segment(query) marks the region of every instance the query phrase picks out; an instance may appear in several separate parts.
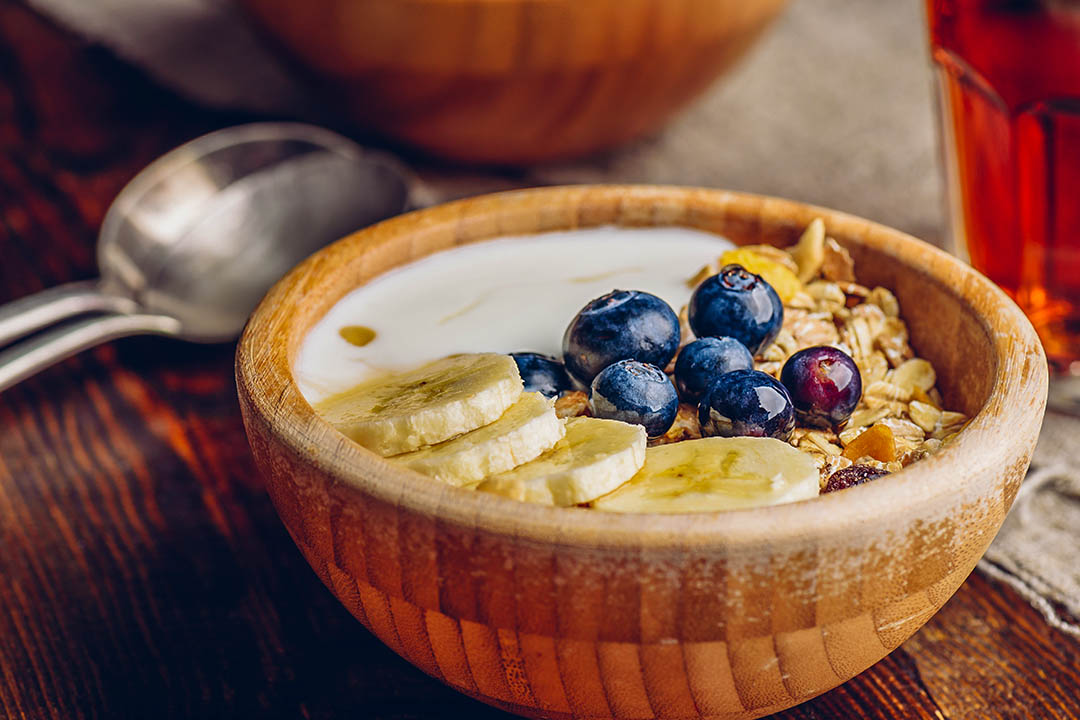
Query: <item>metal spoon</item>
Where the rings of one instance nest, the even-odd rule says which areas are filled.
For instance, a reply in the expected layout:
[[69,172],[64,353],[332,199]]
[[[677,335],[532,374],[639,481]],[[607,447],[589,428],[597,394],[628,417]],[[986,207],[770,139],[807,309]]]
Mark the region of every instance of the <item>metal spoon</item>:
[[99,235],[98,254],[100,279],[67,284],[0,306],[0,347],[61,321],[94,312],[94,316],[64,324],[0,352],[0,391],[67,357],[104,342],[131,335],[159,334],[196,342],[223,342],[236,338],[254,307],[273,283],[307,255],[354,230],[404,211],[409,203],[409,173],[391,158],[367,151],[335,133],[309,125],[286,123],[260,123],[227,128],[196,139],[157,159],[124,187],[108,210]]

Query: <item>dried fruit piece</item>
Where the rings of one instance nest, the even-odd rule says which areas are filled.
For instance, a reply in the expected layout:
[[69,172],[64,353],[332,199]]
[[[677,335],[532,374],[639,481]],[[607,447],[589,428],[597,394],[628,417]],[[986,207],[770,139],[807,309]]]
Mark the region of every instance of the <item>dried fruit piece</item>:
[[856,464],[833,472],[829,477],[821,493],[828,493],[853,487],[889,474],[886,470],[880,469],[866,465]]
[[724,266],[733,264],[741,266],[750,272],[760,276],[773,287],[782,302],[787,302],[797,294],[802,288],[802,284],[797,276],[788,268],[746,247],[725,251],[720,259],[720,264]]
[[878,423],[872,426],[853,440],[844,448],[843,455],[853,460],[857,460],[863,457],[870,457],[880,462],[891,462],[897,459],[896,448],[892,430],[886,425]]
[[795,274],[799,275],[799,267],[788,252],[770,245],[760,245],[752,245],[742,246],[742,249],[751,251],[763,257],[783,266]]

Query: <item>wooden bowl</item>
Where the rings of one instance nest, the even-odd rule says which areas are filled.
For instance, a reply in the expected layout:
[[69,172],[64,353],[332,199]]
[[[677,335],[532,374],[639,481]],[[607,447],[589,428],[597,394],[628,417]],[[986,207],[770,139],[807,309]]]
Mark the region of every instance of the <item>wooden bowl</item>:
[[657,129],[673,113],[706,87],[751,45],[782,8],[787,0],[368,0],[242,0],[253,18],[297,59],[324,80],[355,120],[384,134],[448,158],[476,163],[524,163],[573,156],[608,148]]
[[[237,382],[248,436],[274,505],[296,543],[322,581],[367,628],[416,667],[472,697],[522,715],[553,718],[757,718],[823,693],[872,665],[916,631],[964,581],[999,529],[1025,474],[1044,412],[1048,368],[1038,338],[1020,310],[991,282],[951,256],[902,233],[848,215],[782,200],[722,191],[675,188],[582,186],[514,192],[465,200],[398,217],[354,234],[307,260],[273,288],[251,319],[237,351]],[[935,364],[947,404],[974,416],[968,427],[940,453],[882,480],[808,501],[757,509],[689,515],[624,515],[540,506],[450,487],[398,467],[351,442],[319,418],[299,393],[290,370],[305,334],[341,296],[387,270],[437,251],[495,236],[609,224],[687,226],[725,235],[738,243],[790,244],[817,215],[854,257],[861,282],[892,287],[901,302],[917,351]]]

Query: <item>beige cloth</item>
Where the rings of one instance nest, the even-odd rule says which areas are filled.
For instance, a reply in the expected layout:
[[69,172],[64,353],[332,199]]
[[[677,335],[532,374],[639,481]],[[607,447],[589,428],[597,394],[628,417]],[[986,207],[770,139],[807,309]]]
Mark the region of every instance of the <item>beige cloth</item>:
[[[501,176],[419,168],[434,201],[514,186],[586,182],[645,182],[720,187],[773,194],[847,210],[941,244],[944,206],[934,129],[933,86],[920,1],[797,0],[744,62],[660,134],[608,155]],[[159,80],[206,104],[313,116],[304,86],[262,44],[227,0],[32,0],[31,4],[140,65]],[[1047,419],[1032,472],[1009,519],[981,565],[986,573],[1012,584],[1061,629],[1080,634],[1080,572],[1076,557],[1080,539],[1080,421],[1052,414]]]
[[1080,418],[1048,412],[1030,470],[1000,533],[978,567],[989,575],[1009,583],[1046,617],[1050,624],[1065,632],[1080,638],[1080,500],[1080,446]]

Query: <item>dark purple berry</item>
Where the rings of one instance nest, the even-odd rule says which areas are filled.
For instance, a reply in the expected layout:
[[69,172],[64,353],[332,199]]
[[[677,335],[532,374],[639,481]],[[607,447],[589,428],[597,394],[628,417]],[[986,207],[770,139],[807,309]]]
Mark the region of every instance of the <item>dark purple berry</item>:
[[828,493],[859,485],[889,474],[887,471],[865,465],[856,464],[836,471],[830,475],[822,493]]
[[790,394],[799,422],[808,426],[824,428],[840,425],[848,420],[861,398],[862,386],[860,371],[852,358],[839,349],[828,346],[816,346],[798,351],[787,360],[781,371],[780,379]]

